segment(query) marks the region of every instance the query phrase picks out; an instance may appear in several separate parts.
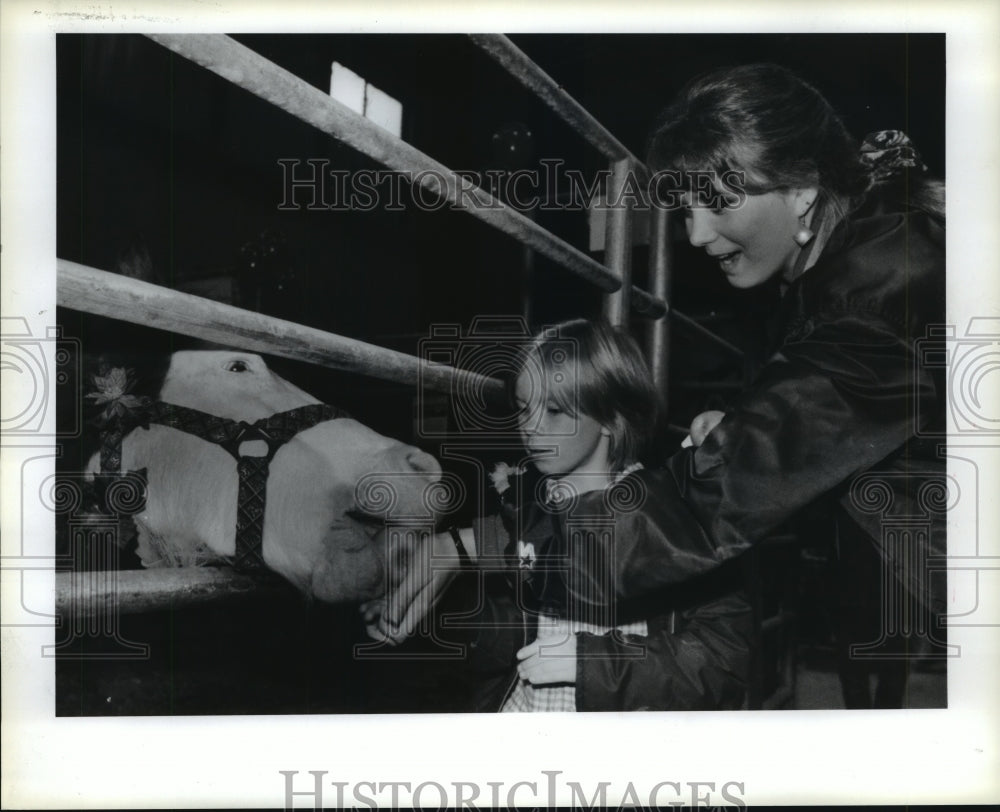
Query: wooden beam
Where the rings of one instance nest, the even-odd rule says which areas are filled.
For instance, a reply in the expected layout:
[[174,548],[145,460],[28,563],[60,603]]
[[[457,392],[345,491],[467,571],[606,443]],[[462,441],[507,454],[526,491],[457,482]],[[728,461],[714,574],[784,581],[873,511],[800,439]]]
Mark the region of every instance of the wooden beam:
[[56,572],[56,610],[58,614],[77,618],[103,616],[113,613],[130,614],[182,608],[210,602],[230,601],[254,595],[279,596],[293,592],[291,585],[274,575],[253,575],[238,573],[227,567],[190,567],[88,572]]
[[57,263],[57,303],[64,307],[182,334],[250,351],[269,354],[403,384],[443,391],[477,391],[492,395],[502,395],[504,388],[500,380],[434,363],[407,354],[284,320],[60,259]]
[[[385,166],[401,173],[437,198],[445,199],[454,208],[464,211],[521,242],[604,291],[616,291],[621,284],[609,270],[581,251],[555,236],[520,212],[504,204],[454,171],[345,106],[314,86],[227,36],[218,34],[190,35],[157,34],[148,36],[156,42],[337,139]],[[644,291],[637,289],[632,292],[632,300],[643,315],[658,316],[664,312],[664,305]]]
[[650,285],[654,294],[668,303],[668,311],[662,317],[648,322],[647,333],[647,355],[653,375],[654,385],[661,394],[664,411],[669,414],[670,398],[669,375],[670,353],[670,313],[672,277],[672,244],[670,238],[670,215],[668,210],[654,207],[650,213],[650,248],[649,259]]
[[535,63],[506,36],[494,34],[471,34],[470,39],[528,89],[540,99],[577,133],[606,157],[613,161],[628,160],[636,170],[644,176],[648,175],[648,170],[625,146],[558,83]]
[[623,286],[617,291],[605,294],[604,301],[604,317],[611,325],[627,326],[631,303],[625,293],[632,289],[632,210],[629,198],[621,199],[632,167],[628,158],[611,162],[611,171],[607,191],[608,213],[606,223],[605,256],[606,264]]

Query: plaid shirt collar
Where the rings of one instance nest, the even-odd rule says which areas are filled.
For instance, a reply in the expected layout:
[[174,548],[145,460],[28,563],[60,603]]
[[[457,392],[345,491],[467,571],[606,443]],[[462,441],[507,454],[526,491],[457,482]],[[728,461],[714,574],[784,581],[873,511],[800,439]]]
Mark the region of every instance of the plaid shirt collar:
[[[556,478],[550,478],[545,481],[545,489],[544,504],[551,506],[558,505],[567,495],[566,489],[560,485],[561,480]],[[644,468],[641,462],[636,462],[629,465],[621,471],[616,474],[613,480],[606,486],[609,487],[620,482],[629,475]]]

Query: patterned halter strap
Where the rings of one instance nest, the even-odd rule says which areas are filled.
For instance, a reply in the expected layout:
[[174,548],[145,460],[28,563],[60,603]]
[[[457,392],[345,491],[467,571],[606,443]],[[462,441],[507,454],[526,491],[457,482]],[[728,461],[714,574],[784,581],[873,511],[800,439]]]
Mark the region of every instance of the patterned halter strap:
[[[120,474],[122,462],[122,440],[132,430],[156,424],[171,427],[218,445],[235,458],[239,478],[236,531],[236,551],[230,562],[237,571],[257,571],[266,569],[262,550],[267,478],[270,463],[278,449],[299,433],[320,423],[349,416],[341,410],[325,404],[312,404],[275,414],[252,423],[223,418],[193,409],[164,402],[155,402],[129,411],[110,421],[101,438],[101,472],[105,474]],[[263,455],[245,455],[240,451],[243,444],[254,439],[267,444],[267,453]]]

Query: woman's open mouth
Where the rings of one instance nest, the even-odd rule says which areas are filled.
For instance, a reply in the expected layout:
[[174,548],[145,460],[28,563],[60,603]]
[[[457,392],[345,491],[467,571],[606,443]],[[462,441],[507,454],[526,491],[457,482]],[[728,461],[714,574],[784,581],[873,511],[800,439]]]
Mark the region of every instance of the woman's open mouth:
[[718,262],[722,271],[727,273],[731,271],[735,265],[742,253],[741,251],[736,251],[725,254],[713,255],[713,256]]

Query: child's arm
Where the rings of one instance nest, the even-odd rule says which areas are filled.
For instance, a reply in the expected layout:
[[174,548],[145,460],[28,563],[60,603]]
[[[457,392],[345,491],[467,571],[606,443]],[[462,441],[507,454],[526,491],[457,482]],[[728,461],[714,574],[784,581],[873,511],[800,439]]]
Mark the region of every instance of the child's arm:
[[[410,562],[401,580],[396,582],[392,563],[387,564],[387,580],[394,585],[385,596],[363,603],[360,607],[367,634],[374,639],[397,646],[412,634],[422,619],[440,599],[448,586],[460,570],[464,562],[471,566],[477,559],[477,547],[473,529],[469,527],[436,533],[420,542],[409,554]],[[418,562],[428,564],[426,571]]]

